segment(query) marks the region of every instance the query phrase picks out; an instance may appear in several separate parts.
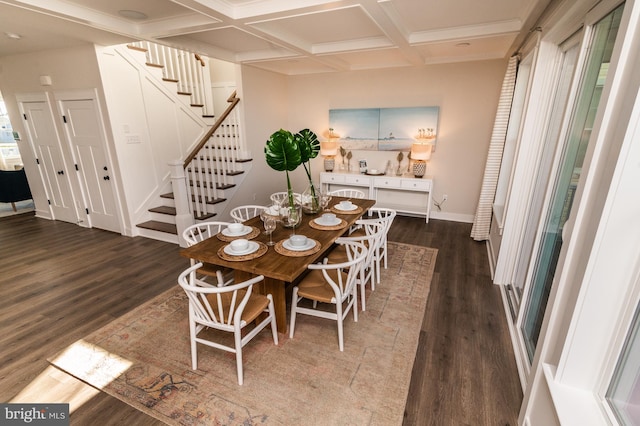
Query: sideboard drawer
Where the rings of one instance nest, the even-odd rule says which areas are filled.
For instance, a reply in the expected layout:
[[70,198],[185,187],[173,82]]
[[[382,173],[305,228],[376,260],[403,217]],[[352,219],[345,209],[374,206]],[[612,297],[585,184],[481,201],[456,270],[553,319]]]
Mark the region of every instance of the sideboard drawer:
[[336,174],[328,173],[323,173],[322,176],[322,182],[325,183],[339,184],[345,182],[345,175]]
[[371,180],[369,177],[361,175],[345,175],[345,183],[348,184],[362,186],[370,186]]
[[402,179],[401,184],[401,189],[420,191],[431,191],[431,186],[432,180],[412,179]]
[[381,177],[377,177],[374,181],[374,185],[375,187],[384,188],[401,188],[400,184],[401,180],[397,178]]

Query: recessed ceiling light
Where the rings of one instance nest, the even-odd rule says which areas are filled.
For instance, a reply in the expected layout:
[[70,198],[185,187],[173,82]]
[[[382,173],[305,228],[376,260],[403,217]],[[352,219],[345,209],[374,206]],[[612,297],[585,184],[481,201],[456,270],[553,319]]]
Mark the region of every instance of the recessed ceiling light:
[[17,40],[21,39],[21,36],[18,34],[14,33],[6,32],[6,36],[11,39]]
[[471,45],[471,43],[467,42],[461,42],[454,45],[457,47],[467,47]]
[[136,20],[143,20],[148,19],[148,16],[144,13],[139,11],[131,10],[120,10],[119,9],[118,14],[123,17]]

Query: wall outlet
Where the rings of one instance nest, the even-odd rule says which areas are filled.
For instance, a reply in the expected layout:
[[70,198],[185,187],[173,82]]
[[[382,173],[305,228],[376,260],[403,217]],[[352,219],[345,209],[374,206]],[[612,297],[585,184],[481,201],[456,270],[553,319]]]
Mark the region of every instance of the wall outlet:
[[444,194],[443,197],[443,201],[446,201],[448,199],[448,195],[446,194]]

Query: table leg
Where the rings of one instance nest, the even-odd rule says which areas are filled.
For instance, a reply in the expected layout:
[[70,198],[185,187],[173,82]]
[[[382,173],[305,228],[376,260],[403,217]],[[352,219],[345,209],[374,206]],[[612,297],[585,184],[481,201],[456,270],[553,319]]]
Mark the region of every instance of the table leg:
[[[286,299],[285,291],[286,289],[286,283],[280,280],[265,277],[263,283],[254,286],[254,291],[258,292],[261,294],[271,294],[273,298],[277,326],[278,332],[283,333],[287,332]],[[235,278],[236,282],[242,282],[255,276],[255,274],[237,270],[235,272]]]
[[271,294],[273,298],[278,331],[281,333],[286,333],[288,324],[287,322],[286,309],[286,300],[285,293],[286,283],[280,280],[265,277],[264,286],[265,294]]

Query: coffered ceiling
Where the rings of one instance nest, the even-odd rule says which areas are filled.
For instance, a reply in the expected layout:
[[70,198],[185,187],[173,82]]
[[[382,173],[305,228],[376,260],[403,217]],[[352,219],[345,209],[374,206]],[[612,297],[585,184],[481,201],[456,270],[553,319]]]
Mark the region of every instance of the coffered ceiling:
[[143,39],[170,45],[236,63],[244,63],[287,75],[407,66],[501,58],[507,57],[515,51],[550,0],[547,0],[235,0],[0,0],[0,56],[71,46],[89,42],[105,45]]

